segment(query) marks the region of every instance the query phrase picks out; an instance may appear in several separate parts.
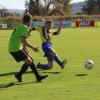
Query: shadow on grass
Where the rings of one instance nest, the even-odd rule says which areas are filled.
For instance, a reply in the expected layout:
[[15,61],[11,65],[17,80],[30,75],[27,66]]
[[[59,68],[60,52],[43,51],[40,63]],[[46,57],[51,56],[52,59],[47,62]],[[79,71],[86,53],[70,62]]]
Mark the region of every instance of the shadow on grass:
[[[54,72],[43,70],[37,70],[42,73],[53,74],[59,74],[61,72]],[[8,72],[10,73],[6,73],[0,74],[0,77],[12,75],[14,75],[19,72]],[[29,71],[24,74],[27,74],[32,73],[32,71]]]
[[6,88],[11,87],[15,85],[15,83],[10,83],[6,84],[0,84],[0,90],[2,90]]
[[77,76],[87,76],[89,74],[76,74],[78,75],[74,75]]
[[43,72],[41,73],[53,74],[58,74],[62,72]]
[[41,82],[24,82],[26,83],[20,82],[13,82],[5,84],[0,84],[0,90],[3,90],[14,86],[21,85],[29,84],[34,83],[43,83]]
[[[10,72],[8,73],[0,74],[0,77],[5,76],[14,75],[19,72]],[[31,70],[30,72],[26,72],[25,74],[32,73]]]

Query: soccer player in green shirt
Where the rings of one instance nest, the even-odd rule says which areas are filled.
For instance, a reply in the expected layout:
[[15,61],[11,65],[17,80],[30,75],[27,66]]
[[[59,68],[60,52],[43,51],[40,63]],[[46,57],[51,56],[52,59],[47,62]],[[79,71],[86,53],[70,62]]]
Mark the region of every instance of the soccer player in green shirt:
[[64,69],[64,67],[67,61],[66,59],[62,61],[55,51],[52,45],[51,40],[51,36],[54,35],[59,35],[60,33],[61,28],[62,24],[62,20],[60,20],[59,26],[56,32],[50,32],[52,22],[50,21],[52,20],[47,20],[46,22],[45,20],[45,25],[42,27],[37,27],[33,28],[33,30],[37,30],[39,33],[41,38],[42,44],[42,49],[45,54],[45,57],[47,57],[48,63],[49,64],[44,64],[38,63],[37,68],[42,69],[47,69],[45,70],[50,69],[54,68],[53,67],[53,60],[62,68],[60,69]]
[[31,45],[28,41],[28,36],[31,31],[31,29],[29,29],[31,18],[29,15],[24,15],[23,18],[23,23],[18,25],[12,34],[9,41],[8,50],[9,52],[17,62],[24,61],[24,65],[23,63],[21,70],[15,75],[15,78],[20,82],[22,82],[22,77],[23,73],[25,73],[29,65],[32,71],[35,75],[37,80],[37,82],[39,82],[43,79],[44,79],[49,75],[43,75],[45,76],[39,75],[39,74],[36,68],[31,55],[29,53],[27,49],[27,47],[28,47],[35,51],[36,53],[38,50],[38,48],[34,46]]

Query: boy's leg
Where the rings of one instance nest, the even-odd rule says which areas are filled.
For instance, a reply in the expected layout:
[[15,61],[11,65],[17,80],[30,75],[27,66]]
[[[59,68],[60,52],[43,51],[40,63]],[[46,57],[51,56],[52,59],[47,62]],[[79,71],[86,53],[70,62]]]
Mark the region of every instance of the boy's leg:
[[57,61],[55,62],[61,66],[62,64],[62,62],[60,58],[58,57],[60,56],[54,55],[53,59],[54,57],[54,61]]
[[16,74],[15,77],[19,82],[22,82],[22,76],[26,71],[28,68],[28,64],[24,63],[22,66],[21,71],[20,69],[19,73]]
[[54,58],[54,59],[57,63],[58,64],[60,65],[61,69],[64,69],[65,65],[66,65],[67,61],[66,59],[62,61],[60,60],[59,56],[55,55]]
[[[53,66],[53,60],[54,60],[58,63],[56,64],[59,64],[62,69],[63,69],[66,63],[66,60],[62,61],[60,60],[59,56],[57,56],[55,51],[52,47],[51,44],[47,43],[45,44],[44,45],[43,43],[42,48],[45,54],[46,57],[47,55],[48,63],[49,64],[42,64],[38,63],[37,68],[44,69],[51,69]],[[52,64],[50,64],[51,62],[52,62]],[[51,67],[51,65],[52,65],[52,66]],[[52,60],[52,61],[51,61],[51,60]]]
[[57,65],[58,63],[63,70],[64,68],[64,67],[67,62],[66,58],[64,61],[61,61],[61,60],[57,54],[56,53],[54,49],[52,48],[50,48],[50,51],[52,56],[54,60],[55,62],[56,60]]
[[53,60],[57,62],[56,63],[60,65],[61,69],[64,69],[64,67],[67,61],[66,60],[62,61],[61,60],[58,55],[57,56],[53,48],[49,48],[48,52],[45,54],[47,54],[48,64],[44,64],[38,63],[37,68],[39,69],[43,69],[47,70],[52,68],[53,66]]
[[48,70],[48,64],[44,64],[38,63],[37,66],[38,69],[41,69]]
[[38,63],[37,66],[38,69],[44,69],[45,70],[52,69],[53,65],[53,57],[49,56],[51,57],[47,57],[48,63],[49,64],[44,64]]
[[21,71],[20,69],[19,75],[21,76],[25,73],[28,68],[29,65],[25,63],[22,65]]
[[[10,53],[17,62],[24,61],[26,58],[27,60],[28,55],[24,52],[21,50],[20,51],[14,52],[10,52]],[[25,73],[28,67],[28,64],[26,63],[25,62],[22,66],[20,71],[18,71],[20,72],[16,74],[15,77],[20,83],[22,81],[22,77],[23,73]]]
[[49,75],[45,75],[43,76],[39,75],[39,74],[36,68],[34,63],[30,58],[29,56],[28,59],[25,60],[26,63],[29,64],[30,67],[33,73],[34,73],[37,80],[37,82],[39,82],[43,79],[44,79]]
[[44,79],[49,75],[45,75],[43,76],[39,75],[39,74],[36,68],[34,62],[33,64],[33,60],[29,57],[28,56],[26,60],[25,61],[25,62],[22,67],[19,73],[15,75],[15,78],[20,82],[22,82],[22,74],[25,73],[29,65],[32,71],[35,75],[37,80],[37,82],[39,82],[43,79]]
[[[37,66],[38,69],[42,69],[46,70],[51,69],[52,65],[51,67],[51,64],[52,63],[54,62],[52,60],[51,62],[50,60],[51,63],[50,64],[49,62],[49,60],[48,63],[48,64],[44,64],[38,63]],[[47,60],[48,58],[48,51],[49,53],[48,48],[52,46],[47,42],[43,42],[45,43],[42,43],[42,50],[43,50],[45,54],[44,57],[47,57]],[[50,59],[51,59],[51,58],[50,57]]]
[[64,69],[65,65],[66,65],[67,61],[65,58],[62,62],[62,64],[61,68]]
[[36,68],[34,63],[32,62],[30,65],[30,67],[32,71],[35,75],[37,80],[37,82],[39,82],[43,79],[44,79],[49,75],[45,75],[43,76],[39,75],[39,74]]

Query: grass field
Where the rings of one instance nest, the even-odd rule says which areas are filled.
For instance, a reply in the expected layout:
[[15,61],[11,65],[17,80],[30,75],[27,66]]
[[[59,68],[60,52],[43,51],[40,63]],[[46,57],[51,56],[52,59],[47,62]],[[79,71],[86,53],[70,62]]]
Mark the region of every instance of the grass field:
[[[9,54],[7,50],[8,41],[10,37],[10,35],[12,31],[10,30],[6,30],[0,31],[0,100],[100,100],[100,28],[71,28],[67,29],[62,29],[61,35],[53,37],[53,46],[61,58],[62,59],[67,58],[68,60],[68,64],[66,65],[64,70],[61,70],[59,66],[55,63],[54,62],[54,67],[52,70],[40,71],[41,74],[48,74],[49,76],[48,78],[44,80],[40,83],[36,83],[34,75],[30,72],[30,68],[23,76],[23,81],[22,83],[18,83],[14,77],[14,74],[19,70],[22,63],[17,64]],[[29,39],[30,42],[34,45],[38,45],[40,48],[40,52],[36,53],[34,51],[30,50],[35,62],[37,63],[39,62],[46,63],[46,59],[43,56],[43,52],[42,52],[40,44],[41,44],[40,38],[36,31],[35,31]],[[92,59],[95,63],[95,65],[93,69],[89,70],[84,67],[83,64],[86,59]]]

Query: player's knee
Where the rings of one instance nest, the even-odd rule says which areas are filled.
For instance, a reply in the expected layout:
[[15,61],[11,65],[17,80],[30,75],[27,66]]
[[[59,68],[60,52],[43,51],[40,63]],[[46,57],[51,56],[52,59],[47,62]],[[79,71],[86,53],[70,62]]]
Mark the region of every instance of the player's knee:
[[58,54],[52,52],[49,54],[53,57],[57,55]]
[[25,61],[26,64],[30,65],[32,62],[32,60],[29,56]]
[[49,64],[48,67],[49,70],[53,68],[53,65]]
[[48,68],[50,71],[53,67],[54,66],[49,66]]

